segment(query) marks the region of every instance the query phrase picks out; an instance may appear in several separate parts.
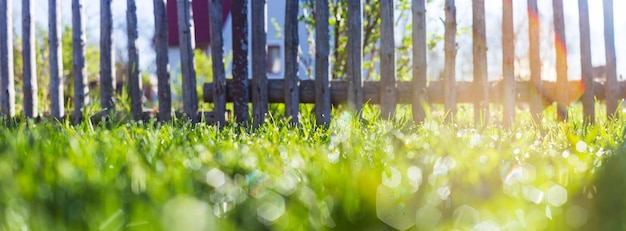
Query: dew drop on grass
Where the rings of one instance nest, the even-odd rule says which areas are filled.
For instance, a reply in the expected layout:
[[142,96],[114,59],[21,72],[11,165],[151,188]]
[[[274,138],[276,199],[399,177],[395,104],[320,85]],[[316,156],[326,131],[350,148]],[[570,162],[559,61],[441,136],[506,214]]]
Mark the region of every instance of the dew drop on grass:
[[583,153],[587,151],[587,144],[583,141],[578,141],[576,144],[576,150],[581,153]]

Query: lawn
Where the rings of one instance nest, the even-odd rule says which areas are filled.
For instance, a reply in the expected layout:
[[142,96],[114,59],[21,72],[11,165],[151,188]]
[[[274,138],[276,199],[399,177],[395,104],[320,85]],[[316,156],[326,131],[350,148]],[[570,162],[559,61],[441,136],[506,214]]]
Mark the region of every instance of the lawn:
[[395,229],[430,230],[472,229],[479,230],[621,230],[626,228],[623,210],[626,206],[626,147],[622,145],[624,121],[610,122],[600,119],[597,125],[588,126],[579,122],[581,108],[573,108],[571,122],[556,122],[553,109],[547,109],[542,125],[534,125],[524,111],[510,129],[491,124],[484,126],[474,124],[469,107],[460,109],[455,123],[442,123],[441,116],[433,115],[421,125],[413,125],[401,108],[398,122],[377,120],[376,109],[366,108],[362,121],[344,112],[336,112],[330,127],[315,127],[312,116],[304,116],[300,127],[291,127],[283,120],[270,117],[265,125],[257,129],[232,124],[222,128],[177,120],[167,123],[113,123],[105,125],[86,123],[74,126],[64,123],[45,122],[3,126],[0,133],[0,230],[325,230],[391,230]]

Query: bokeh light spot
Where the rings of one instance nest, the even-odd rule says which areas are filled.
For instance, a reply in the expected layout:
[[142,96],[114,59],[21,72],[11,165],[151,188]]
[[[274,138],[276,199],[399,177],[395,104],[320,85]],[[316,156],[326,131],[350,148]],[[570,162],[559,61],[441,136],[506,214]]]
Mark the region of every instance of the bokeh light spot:
[[566,216],[566,223],[573,228],[577,229],[583,226],[583,225],[587,223],[588,218],[587,211],[583,208],[577,205],[575,205],[567,209]]
[[457,227],[473,227],[478,224],[480,218],[479,215],[480,215],[478,211],[472,207],[468,205],[462,205],[455,210],[453,214],[454,226]]
[[549,204],[558,207],[564,204],[567,200],[567,193],[566,189],[559,185],[555,185],[548,189],[546,193],[546,199]]
[[426,205],[418,210],[416,214],[416,225],[419,230],[431,230],[435,228],[439,222],[442,216],[441,212],[436,208],[430,205]]

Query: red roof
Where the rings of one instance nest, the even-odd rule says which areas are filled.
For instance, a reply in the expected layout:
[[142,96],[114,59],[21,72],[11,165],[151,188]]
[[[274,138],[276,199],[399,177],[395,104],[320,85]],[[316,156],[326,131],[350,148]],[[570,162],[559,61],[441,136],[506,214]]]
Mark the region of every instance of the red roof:
[[[192,8],[195,31],[196,48],[207,48],[210,43],[209,4],[208,0],[192,0]],[[177,7],[176,0],[168,0],[167,5],[168,29],[170,33],[168,33],[168,42],[170,46],[178,46],[179,44],[178,24],[177,15]],[[222,0],[222,19],[224,22],[230,13],[231,5],[231,0]]]

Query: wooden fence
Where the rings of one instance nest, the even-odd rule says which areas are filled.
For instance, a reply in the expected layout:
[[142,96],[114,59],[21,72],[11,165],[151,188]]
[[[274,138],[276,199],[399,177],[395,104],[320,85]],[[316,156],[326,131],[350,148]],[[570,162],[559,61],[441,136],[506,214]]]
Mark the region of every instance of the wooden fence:
[[[473,0],[473,82],[459,82],[455,81],[456,51],[456,9],[454,0],[445,0],[445,33],[444,37],[445,65],[442,81],[427,81],[427,37],[425,0],[412,0],[412,82],[399,82],[396,78],[394,34],[394,0],[380,0],[380,69],[381,80],[377,82],[363,81],[362,0],[348,0],[348,39],[346,68],[347,80],[330,80],[330,65],[329,0],[315,0],[315,80],[299,80],[298,75],[298,1],[286,0],[284,32],[285,54],[285,78],[280,80],[268,80],[266,72],[266,2],[262,0],[232,0],[232,28],[233,47],[233,78],[227,80],[223,62],[222,13],[222,0],[209,0],[213,83],[204,84],[204,101],[214,103],[214,112],[205,113],[211,123],[225,124],[226,102],[233,102],[235,120],[239,122],[253,121],[255,125],[262,123],[268,111],[268,103],[285,103],[285,115],[291,118],[291,123],[297,123],[300,103],[314,103],[317,124],[330,123],[331,106],[335,104],[347,104],[350,111],[359,112],[365,103],[380,104],[383,118],[394,119],[396,104],[412,104],[414,120],[419,123],[426,118],[425,103],[442,103],[449,114],[448,118],[453,118],[458,103],[474,103],[476,121],[489,119],[489,103],[503,104],[503,124],[511,124],[515,117],[515,103],[521,101],[528,102],[534,119],[538,120],[546,102],[558,102],[558,119],[567,119],[569,97],[568,90],[579,82],[568,82],[566,66],[568,56],[563,52],[556,52],[556,82],[542,81],[539,54],[539,23],[529,19],[530,81],[516,81],[514,75],[513,5],[511,0],[503,0],[502,36],[503,80],[490,83],[487,78],[487,54],[485,20],[485,0]],[[158,82],[158,120],[169,120],[172,116],[170,76],[168,68],[167,33],[178,33],[180,40],[183,109],[186,116],[195,121],[199,120],[194,53],[195,48],[191,7],[192,0],[176,0],[179,31],[167,31],[166,0],[153,0],[155,24],[155,44]],[[594,82],[592,77],[587,0],[579,0],[582,82],[585,90],[582,99],[585,121],[594,122],[594,97],[606,101],[607,116],[614,118],[619,99],[625,98],[626,84],[617,81],[616,74],[612,0],[603,0],[606,56],[606,82]],[[15,93],[13,65],[11,0],[0,0],[0,114],[6,117],[15,117]],[[112,0],[100,0],[101,13],[100,70],[100,101],[105,117],[115,110],[115,78],[112,33]],[[74,121],[83,120],[82,110],[87,102],[87,84],[83,0],[72,0],[72,26],[74,89]],[[31,0],[22,0],[23,20],[23,112],[26,117],[38,117],[38,84],[36,80],[34,23],[32,19]],[[62,62],[60,36],[60,5],[57,0],[49,0],[50,93],[51,115],[55,118],[65,118],[62,76]],[[128,46],[129,64],[128,79],[131,113],[135,120],[142,120],[144,112],[141,100],[141,80],[139,76],[139,53],[136,43],[138,37],[136,0],[127,0]],[[565,44],[563,9],[563,0],[553,0],[555,41]],[[537,0],[528,0],[528,18],[538,18]],[[251,8],[251,42],[248,46],[248,2]],[[252,79],[248,79],[248,48],[251,49]],[[248,106],[251,101],[252,107],[251,118]],[[527,12],[519,9],[515,12]]]

